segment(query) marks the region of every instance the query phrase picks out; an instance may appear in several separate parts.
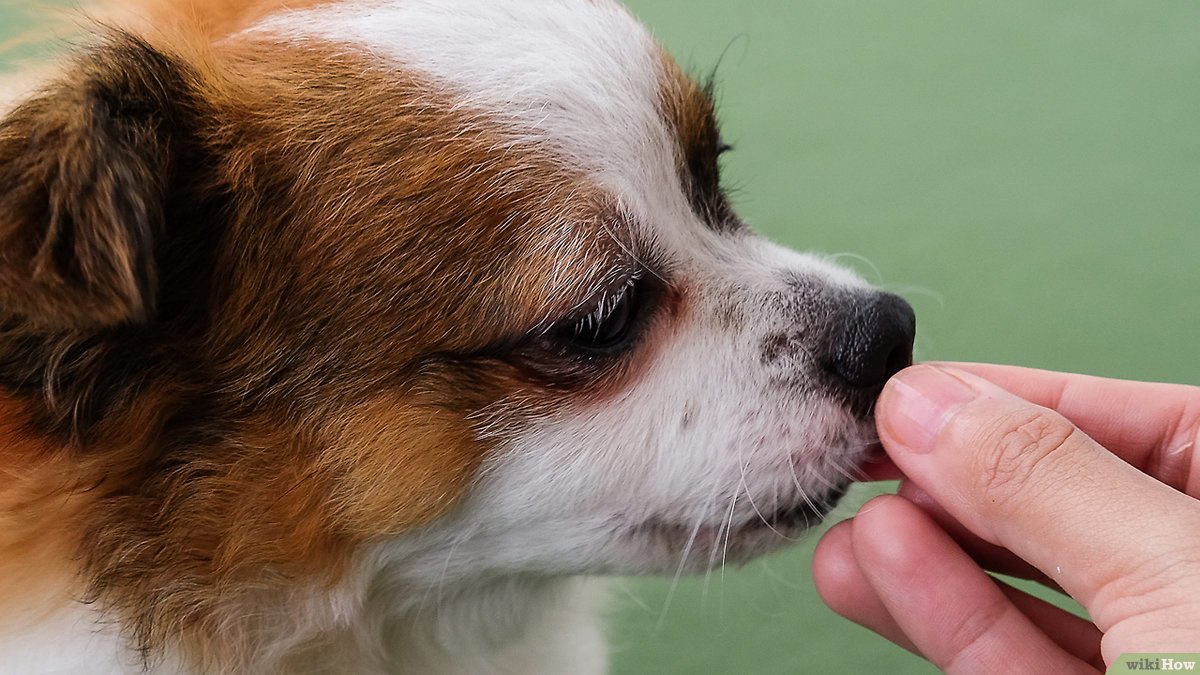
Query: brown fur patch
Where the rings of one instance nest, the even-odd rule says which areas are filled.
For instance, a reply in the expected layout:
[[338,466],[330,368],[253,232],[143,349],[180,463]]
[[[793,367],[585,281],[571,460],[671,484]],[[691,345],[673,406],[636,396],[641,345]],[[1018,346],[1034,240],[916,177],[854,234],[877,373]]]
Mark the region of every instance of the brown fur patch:
[[[4,438],[54,438],[21,452],[31,458],[5,465],[35,492],[70,497],[78,514],[61,525],[78,549],[91,597],[117,616],[147,655],[167,644],[185,645],[197,661],[229,669],[248,668],[249,640],[292,611],[284,600],[298,587],[332,583],[367,542],[426,522],[455,505],[490,447],[474,435],[469,416],[502,400],[520,401],[509,415],[541,400],[569,371],[598,377],[597,366],[544,352],[537,330],[586,300],[618,264],[620,249],[599,226],[609,212],[605,196],[536,147],[519,144],[482,112],[465,109],[429,83],[335,50],[244,41],[196,51],[164,52],[137,38],[121,37],[91,55],[89,65],[16,111],[0,132],[0,156],[12,157],[23,140],[50,126],[65,130],[38,151],[69,156],[94,132],[95,100],[68,95],[80,89],[116,92],[102,101],[114,125],[149,117],[144,144],[130,144],[128,133],[91,155],[100,165],[112,152],[139,158],[150,147],[162,163],[146,188],[147,222],[160,223],[145,262],[156,275],[139,280],[136,289],[157,294],[138,324],[114,316],[40,315],[34,302],[0,306],[0,380],[28,411]],[[10,225],[20,253],[3,262],[16,289],[48,226],[30,206]],[[101,202],[96,219],[78,219],[73,239],[125,245],[94,227],[129,224],[128,214]],[[139,88],[113,85],[149,68],[163,96],[138,96]],[[77,184],[61,195],[73,207],[95,195]]]
[[387,397],[368,404],[351,416],[336,423],[325,460],[338,468],[334,472],[342,478],[331,491],[333,500],[346,522],[346,529],[357,537],[373,537],[392,534],[428,521],[452,507],[473,476],[481,457],[468,425],[460,417],[440,411],[437,407],[410,400],[391,400]]
[[710,86],[702,86],[688,76],[668,54],[662,51],[660,61],[660,110],[663,117],[676,136],[678,171],[694,211],[712,228],[723,231],[738,229],[741,225],[721,187],[719,160],[721,140]]
[[[143,320],[153,308],[157,283],[152,251],[161,226],[163,183],[170,161],[164,128],[175,125],[167,98],[183,89],[165,58],[150,58],[138,62],[138,68],[113,73],[91,60],[81,60],[74,78],[94,86],[63,86],[18,108],[0,124],[0,191],[5,211],[0,217],[0,298],[7,313],[19,314],[24,321],[52,329],[87,328]],[[120,44],[109,47],[120,54]]]

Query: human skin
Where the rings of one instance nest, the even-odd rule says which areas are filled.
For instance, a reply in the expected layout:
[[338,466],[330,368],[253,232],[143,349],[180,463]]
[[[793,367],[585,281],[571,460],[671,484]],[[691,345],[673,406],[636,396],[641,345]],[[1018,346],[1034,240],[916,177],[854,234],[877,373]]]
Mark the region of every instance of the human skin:
[[[1140,383],[984,364],[928,364],[908,368],[890,381],[877,404],[877,424],[885,451],[904,478],[899,493],[870,500],[854,517],[835,526],[821,539],[814,556],[813,574],[822,599],[838,613],[919,654],[948,673],[1035,672],[1100,672],[1123,652],[1200,652],[1200,466],[1195,445],[1200,441],[1200,387]],[[995,580],[987,570],[1038,580],[1070,595],[1089,611],[1090,622]]]

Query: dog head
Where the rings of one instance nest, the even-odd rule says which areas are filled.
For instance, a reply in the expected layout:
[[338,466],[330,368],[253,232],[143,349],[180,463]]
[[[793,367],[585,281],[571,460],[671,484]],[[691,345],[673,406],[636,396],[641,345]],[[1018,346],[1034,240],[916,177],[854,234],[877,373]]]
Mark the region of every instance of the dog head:
[[841,494],[874,437],[869,409],[885,379],[910,361],[914,318],[907,305],[821,257],[788,251],[757,236],[735,215],[719,183],[722,143],[709,91],[688,78],[623,8],[607,0],[344,0],[213,16],[203,40],[167,41],[151,32],[113,34],[0,122],[0,378],[28,408],[30,428],[67,446],[81,558],[94,595],[138,624],[145,643],[170,626],[201,624],[240,586],[343,573],[365,557],[403,583],[418,586],[486,575],[656,572],[742,559],[776,547],[820,519]]

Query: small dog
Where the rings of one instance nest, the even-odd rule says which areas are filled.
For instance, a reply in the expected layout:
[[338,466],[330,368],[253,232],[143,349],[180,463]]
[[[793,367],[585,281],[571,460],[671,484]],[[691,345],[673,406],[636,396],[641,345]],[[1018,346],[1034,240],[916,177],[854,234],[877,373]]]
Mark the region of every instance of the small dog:
[[756,236],[736,217],[719,183],[721,140],[709,91],[688,78],[625,9],[610,0],[194,0],[130,7],[53,77],[5,103],[0,138],[0,665],[2,673],[597,673],[606,663],[590,576],[700,570],[773,550],[818,521],[839,498],[874,440],[871,406],[885,379],[910,362],[915,319],[909,306],[822,258],[788,251]]

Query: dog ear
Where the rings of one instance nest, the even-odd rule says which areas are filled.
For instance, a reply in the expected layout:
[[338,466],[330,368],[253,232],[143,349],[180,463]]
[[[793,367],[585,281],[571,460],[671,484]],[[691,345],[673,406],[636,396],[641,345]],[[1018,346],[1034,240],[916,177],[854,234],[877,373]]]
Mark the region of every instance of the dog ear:
[[172,166],[172,148],[188,96],[189,78],[176,61],[134,37],[116,37],[75,63],[74,70],[0,120],[0,320],[19,320],[47,330],[93,330],[122,324],[147,322],[153,315],[157,288],[155,250],[163,229],[163,212]]

